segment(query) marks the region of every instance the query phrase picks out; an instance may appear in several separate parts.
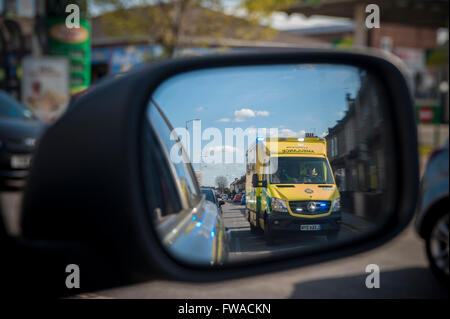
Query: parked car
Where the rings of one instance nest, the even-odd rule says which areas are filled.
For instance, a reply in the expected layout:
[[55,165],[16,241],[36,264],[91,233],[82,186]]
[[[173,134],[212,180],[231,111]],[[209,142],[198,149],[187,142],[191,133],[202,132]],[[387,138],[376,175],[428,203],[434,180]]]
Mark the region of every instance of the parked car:
[[236,194],[233,199],[233,203],[234,202],[240,203],[242,199],[242,194]]
[[215,204],[220,214],[222,214],[222,205],[226,204],[225,203],[223,200],[219,200],[216,196],[213,190],[206,188],[202,188],[201,191],[205,196],[207,200]]
[[36,118],[32,112],[5,92],[0,90],[0,190],[13,190],[22,188],[28,175],[28,171],[30,167],[33,154],[37,145],[37,141],[43,132],[46,126],[43,122]]
[[448,284],[449,278],[449,213],[448,209],[449,199],[449,141],[444,146],[435,150],[430,157],[421,183],[418,211],[416,221],[416,229],[419,235],[425,240],[426,252],[430,265],[431,271],[441,280]]

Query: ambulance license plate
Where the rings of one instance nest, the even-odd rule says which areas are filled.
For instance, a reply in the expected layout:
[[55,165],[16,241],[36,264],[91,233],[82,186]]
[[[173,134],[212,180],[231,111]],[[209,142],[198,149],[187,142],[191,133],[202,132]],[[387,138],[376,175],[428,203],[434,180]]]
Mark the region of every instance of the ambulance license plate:
[[319,224],[310,224],[306,225],[301,225],[300,228],[301,231],[316,231],[321,230],[321,225]]

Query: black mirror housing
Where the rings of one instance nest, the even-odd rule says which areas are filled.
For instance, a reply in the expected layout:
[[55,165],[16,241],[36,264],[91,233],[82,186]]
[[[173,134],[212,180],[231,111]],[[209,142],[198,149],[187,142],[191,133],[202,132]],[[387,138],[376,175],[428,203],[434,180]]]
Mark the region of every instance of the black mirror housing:
[[[83,290],[109,288],[111,283],[130,284],[157,278],[168,278],[190,281],[205,282],[251,276],[303,266],[347,256],[376,247],[388,241],[405,228],[413,217],[418,190],[419,172],[416,128],[410,92],[397,60],[390,60],[372,53],[323,50],[302,50],[300,51],[235,54],[171,60],[153,64],[102,84],[77,100],[69,111],[54,125],[49,128],[41,139],[39,148],[35,156],[23,202],[22,231],[26,240],[61,244],[80,243],[95,251],[104,264],[114,267],[115,278],[108,277],[96,282],[84,281]],[[194,267],[177,262],[165,250],[150,220],[143,184],[140,129],[143,125],[149,98],[161,83],[175,75],[188,71],[220,67],[247,66],[286,63],[315,63],[352,65],[370,70],[384,83],[391,106],[386,123],[396,151],[389,154],[393,167],[390,188],[394,190],[388,204],[390,215],[376,231],[360,237],[357,241],[338,244],[300,253],[286,255],[277,259],[265,259],[220,267]],[[252,174],[252,187],[260,187],[258,180],[258,174]],[[70,250],[66,248],[64,258],[74,263]],[[86,266],[83,271],[87,273],[100,268]]]

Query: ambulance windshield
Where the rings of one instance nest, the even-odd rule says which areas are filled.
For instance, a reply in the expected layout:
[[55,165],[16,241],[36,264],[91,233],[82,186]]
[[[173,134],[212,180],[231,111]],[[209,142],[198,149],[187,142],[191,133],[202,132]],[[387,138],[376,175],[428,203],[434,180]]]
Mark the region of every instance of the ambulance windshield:
[[273,161],[277,161],[277,169],[275,173],[270,175],[270,183],[273,184],[335,184],[334,183],[330,168],[325,158],[307,157],[275,157],[270,160]]

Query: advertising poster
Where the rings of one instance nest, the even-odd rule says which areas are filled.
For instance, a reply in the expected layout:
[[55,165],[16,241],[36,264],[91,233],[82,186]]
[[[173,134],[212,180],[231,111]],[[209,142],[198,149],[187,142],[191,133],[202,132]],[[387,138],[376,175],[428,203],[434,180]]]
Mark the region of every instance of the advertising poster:
[[52,122],[61,116],[66,109],[70,99],[69,86],[69,65],[66,58],[58,57],[44,57],[38,58],[28,57],[23,60],[22,95],[22,102],[32,110],[38,118],[47,123]]
[[68,57],[70,68],[70,93],[74,94],[89,87],[91,78],[91,25],[89,19],[80,19],[80,28],[67,28],[65,18],[63,17],[48,17],[46,21],[49,34],[49,51],[50,55]]

